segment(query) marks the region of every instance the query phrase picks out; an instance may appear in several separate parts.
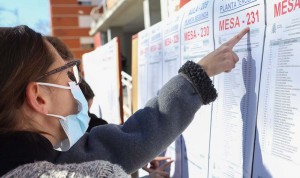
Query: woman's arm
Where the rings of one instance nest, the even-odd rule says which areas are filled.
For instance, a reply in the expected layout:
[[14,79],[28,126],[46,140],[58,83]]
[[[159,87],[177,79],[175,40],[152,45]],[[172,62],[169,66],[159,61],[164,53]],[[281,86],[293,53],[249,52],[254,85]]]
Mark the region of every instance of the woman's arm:
[[135,113],[127,120],[123,126],[115,125],[111,124],[97,127],[91,130],[90,134],[85,134],[67,153],[63,151],[56,162],[63,163],[81,162],[95,160],[106,160],[121,165],[127,173],[131,173],[148,163],[176,139],[191,122],[196,112],[203,103],[207,104],[216,98],[216,92],[209,77],[225,71],[230,71],[234,66],[238,59],[232,50],[233,46],[247,33],[249,29],[244,29],[241,33],[226,43],[199,62],[200,65],[190,62],[186,63],[180,70],[180,74],[171,79],[168,83],[164,85],[160,91],[158,96],[153,98],[146,104],[145,108],[140,110]]
[[111,124],[101,126],[93,128],[90,132],[90,134],[85,134],[69,151],[61,153],[58,159],[58,163],[66,163],[81,162],[95,160],[106,160],[121,165],[126,172],[130,173],[140,168],[149,162],[161,152],[176,139],[177,136],[182,133],[192,120],[196,112],[200,107],[202,103],[202,99],[194,87],[186,77],[180,74],[169,81],[160,91],[159,95],[148,101],[144,109],[139,110],[135,113],[125,122],[123,126]]

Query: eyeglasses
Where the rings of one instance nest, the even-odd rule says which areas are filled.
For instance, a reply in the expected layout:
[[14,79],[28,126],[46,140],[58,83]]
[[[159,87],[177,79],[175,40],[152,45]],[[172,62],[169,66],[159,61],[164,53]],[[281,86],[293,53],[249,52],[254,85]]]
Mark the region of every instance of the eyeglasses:
[[68,71],[67,74],[69,78],[77,84],[79,84],[81,82],[81,78],[79,73],[80,69],[79,71],[80,60],[74,60],[72,61],[65,64],[65,65],[58,68],[52,70],[44,74],[37,79],[37,81],[41,80],[41,79],[49,76],[62,71],[66,69],[71,68],[71,71]]

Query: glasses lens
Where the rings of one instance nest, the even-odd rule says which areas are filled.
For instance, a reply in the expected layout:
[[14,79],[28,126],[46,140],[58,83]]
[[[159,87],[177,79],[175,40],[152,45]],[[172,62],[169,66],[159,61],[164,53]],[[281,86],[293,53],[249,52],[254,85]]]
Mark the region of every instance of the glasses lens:
[[81,83],[80,82],[80,77],[79,73],[78,66],[74,66],[73,68],[72,66],[72,72],[70,71],[68,71],[68,77],[77,84]]
[[77,84],[79,84],[80,80],[79,70],[77,65],[73,67],[73,73]]

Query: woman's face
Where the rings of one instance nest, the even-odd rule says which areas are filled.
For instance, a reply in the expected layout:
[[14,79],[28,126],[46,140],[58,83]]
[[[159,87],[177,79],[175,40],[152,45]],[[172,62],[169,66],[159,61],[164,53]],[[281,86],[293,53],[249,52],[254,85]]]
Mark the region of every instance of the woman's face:
[[[78,105],[71,92],[72,91],[68,89],[64,89],[53,87],[41,86],[48,93],[48,97],[49,105],[48,114],[53,114],[63,116],[67,116],[72,114],[76,114],[78,111]],[[63,140],[67,137],[61,126],[59,122],[59,119],[55,117],[47,116],[45,125],[58,142]],[[65,86],[69,86],[68,82],[71,82],[71,80],[66,73],[71,69],[69,68],[62,71],[49,76],[48,75],[47,82],[50,83]],[[53,65],[47,70],[50,71],[60,67],[66,64],[51,44],[47,42],[49,48],[55,59]]]

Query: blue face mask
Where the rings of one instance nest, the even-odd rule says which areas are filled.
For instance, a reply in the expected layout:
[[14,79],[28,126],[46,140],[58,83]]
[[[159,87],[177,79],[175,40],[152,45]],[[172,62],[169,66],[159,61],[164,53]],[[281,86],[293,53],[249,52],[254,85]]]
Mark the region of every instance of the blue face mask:
[[47,114],[47,115],[59,118],[60,123],[67,136],[67,139],[60,142],[55,148],[56,149],[60,151],[66,151],[68,150],[83,136],[87,129],[89,124],[90,118],[88,115],[88,104],[83,94],[78,85],[77,86],[75,82],[69,82],[69,87],[65,86],[47,83],[43,83],[39,82],[36,84],[47,86],[59,88],[64,89],[70,89],[73,96],[76,99],[78,103],[78,111],[80,111],[76,114],[66,116],[62,116],[53,114]]

